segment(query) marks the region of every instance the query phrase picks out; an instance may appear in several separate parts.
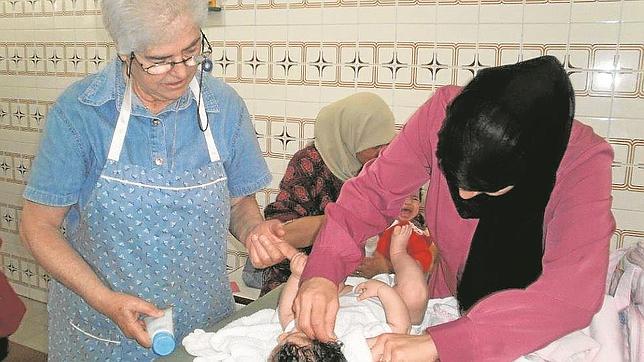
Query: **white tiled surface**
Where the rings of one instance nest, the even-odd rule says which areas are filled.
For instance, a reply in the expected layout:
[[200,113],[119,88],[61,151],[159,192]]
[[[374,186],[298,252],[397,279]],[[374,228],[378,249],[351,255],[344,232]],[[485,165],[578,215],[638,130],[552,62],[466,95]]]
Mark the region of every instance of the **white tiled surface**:
[[[259,135],[260,147],[275,180],[256,197],[262,207],[273,200],[287,163],[293,153],[311,139],[313,118],[323,105],[360,90],[379,93],[393,109],[398,125],[404,124],[411,113],[440,85],[465,84],[479,67],[506,64],[546,54],[556,55],[568,68],[577,94],[577,118],[591,125],[614,146],[616,153],[614,168],[614,209],[618,228],[611,247],[616,248],[644,236],[644,42],[644,0],[478,0],[359,1],[349,0],[239,0],[223,2],[223,12],[211,14],[205,30],[214,48],[215,75],[224,78],[246,100]],[[36,150],[44,123],[34,111],[42,115],[65,87],[102,66],[115,56],[114,46],[104,30],[94,0],[0,0],[0,236],[5,242],[0,253],[1,264],[20,295],[46,301],[46,276],[19,242],[15,225],[20,217],[23,190],[28,172],[19,171],[21,163],[28,169]],[[235,271],[243,264],[247,253],[237,242],[229,242],[227,270]],[[285,147],[275,138],[285,127],[298,139]],[[394,78],[388,62],[396,58],[401,64]],[[352,69],[357,52],[363,65],[358,75]],[[70,58],[77,50],[82,58],[77,68]],[[285,54],[291,59],[290,70],[284,70]],[[102,59],[98,66],[93,62],[95,53]]]

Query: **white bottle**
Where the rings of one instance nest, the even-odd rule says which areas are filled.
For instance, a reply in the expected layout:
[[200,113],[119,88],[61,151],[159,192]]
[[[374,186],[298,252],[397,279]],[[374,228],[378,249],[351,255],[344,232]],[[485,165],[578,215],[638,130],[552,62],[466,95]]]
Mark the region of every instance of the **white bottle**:
[[174,331],[172,307],[163,310],[164,315],[158,318],[146,317],[144,319],[148,333],[152,341],[152,349],[157,355],[164,356],[171,354],[174,351],[176,344],[174,337]]
[[380,236],[376,235],[371,237],[365,242],[365,256],[367,257],[371,257],[373,256],[378,244],[379,237]]

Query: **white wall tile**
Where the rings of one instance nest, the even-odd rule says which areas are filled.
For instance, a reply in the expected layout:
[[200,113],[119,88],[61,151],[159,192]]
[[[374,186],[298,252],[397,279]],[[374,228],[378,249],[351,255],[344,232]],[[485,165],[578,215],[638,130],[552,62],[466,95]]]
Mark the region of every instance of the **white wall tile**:
[[320,8],[290,8],[288,11],[288,25],[312,25],[321,26],[323,19],[323,10]]
[[430,22],[425,23],[401,23],[396,25],[395,33],[396,32],[395,38],[397,42],[408,43],[420,43],[435,42],[437,25]]
[[633,0],[629,1],[622,1],[622,11],[621,13],[622,17],[622,21],[627,22],[642,22],[642,14],[644,14],[644,1],[640,0]]
[[577,96],[576,99],[576,114],[581,117],[586,116],[609,118],[611,117],[610,110],[611,99],[608,97],[581,97]]
[[[635,119],[615,118],[611,119],[609,138],[614,138],[629,139],[644,140],[644,118]],[[631,152],[633,147],[631,145]]]
[[515,4],[487,4],[480,7],[480,17],[479,19],[480,23],[491,24],[508,23],[521,24],[524,17],[524,5],[519,3]]
[[609,127],[609,120],[605,118],[595,117],[582,116],[576,115],[575,118],[582,123],[588,125],[592,127],[595,133],[604,138],[608,137]]
[[288,23],[289,19],[289,11],[285,9],[267,9],[265,10],[257,11],[255,17],[255,24],[260,26],[271,25],[279,25],[281,26]]
[[524,44],[565,44],[568,42],[569,24],[547,23],[525,23],[523,29],[523,40]]
[[[326,7],[322,9],[322,20],[325,25],[340,25],[349,24],[353,25],[358,23],[358,19],[362,17],[357,7],[341,8],[343,7]],[[365,14],[364,18],[368,18],[367,14]]]
[[641,220],[644,220],[644,213],[642,212],[616,209],[613,211],[619,230],[626,231],[626,235],[621,235],[622,239],[627,242],[626,244],[634,242],[637,239],[644,240],[644,233],[642,233]]
[[[612,116],[616,118],[633,119],[640,120],[644,120],[644,102],[639,98],[634,98],[616,97],[612,99]],[[644,127],[644,124],[640,123],[637,127],[638,128]]]
[[473,23],[461,24],[448,24],[438,23],[436,29],[436,38],[438,42],[455,43],[476,43],[478,36],[478,26],[474,21]]
[[570,26],[570,42],[573,43],[600,44],[615,44],[618,40],[619,24],[615,23],[572,23]]
[[436,14],[436,6],[384,6],[382,7],[366,7],[360,9],[360,22],[367,23],[379,24],[384,27],[390,27],[399,26],[403,24],[410,24],[421,25],[434,23]]
[[468,5],[464,6],[452,5],[442,5],[437,7],[437,20],[438,24],[476,24],[479,20],[479,9],[478,5]]
[[523,29],[522,24],[518,23],[519,24],[481,24],[479,28],[479,35],[478,39],[479,43],[494,43],[498,44],[503,43],[522,43],[522,33]]
[[570,3],[561,2],[563,3],[548,3],[536,4],[534,3],[525,5],[524,16],[523,23],[543,23],[566,24],[570,21]]
[[576,23],[593,22],[614,22],[620,20],[620,14],[623,1],[618,2],[595,2],[591,3],[577,2],[573,2],[571,6],[571,21]]
[[621,25],[620,36],[619,41],[620,43],[637,45],[642,44],[642,35],[640,35],[644,33],[644,22],[640,19],[642,19],[642,13],[640,15],[639,22],[623,23]]

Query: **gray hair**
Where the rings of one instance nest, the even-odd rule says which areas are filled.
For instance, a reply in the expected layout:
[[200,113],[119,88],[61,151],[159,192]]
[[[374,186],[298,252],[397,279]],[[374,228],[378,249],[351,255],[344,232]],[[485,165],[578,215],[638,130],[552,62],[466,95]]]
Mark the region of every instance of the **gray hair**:
[[170,38],[173,34],[168,34],[166,27],[178,17],[184,15],[192,19],[199,28],[203,25],[207,16],[207,1],[201,0],[102,0],[102,7],[103,21],[106,29],[116,44],[118,54],[129,54],[134,51],[142,51],[153,45]]

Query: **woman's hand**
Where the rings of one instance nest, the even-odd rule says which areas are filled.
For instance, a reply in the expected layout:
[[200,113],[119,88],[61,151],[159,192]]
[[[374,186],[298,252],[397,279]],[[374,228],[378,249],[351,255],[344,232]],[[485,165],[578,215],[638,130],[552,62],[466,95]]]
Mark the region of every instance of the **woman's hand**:
[[306,334],[310,339],[317,339],[323,342],[328,342],[337,339],[334,333],[335,320],[339,306],[338,295],[338,286],[329,280],[321,277],[314,277],[301,284],[300,288],[293,304],[293,308],[297,322],[297,328]]
[[111,319],[121,330],[126,337],[134,339],[142,346],[147,348],[151,347],[151,340],[145,327],[145,323],[140,319],[145,316],[159,317],[164,313],[152,304],[140,298],[127,294],[109,291],[107,295],[101,298],[99,303],[96,307],[97,310]]
[[398,362],[402,361],[409,362],[417,361],[421,362],[438,360],[438,354],[434,343],[430,335],[424,334],[415,336],[402,334],[394,334],[390,333],[380,335],[374,338],[369,338],[368,343],[371,348],[372,357],[374,361]]
[[297,251],[281,238],[286,234],[282,224],[279,220],[268,220],[260,223],[253,227],[244,241],[253,265],[257,268],[265,268],[271,266],[280,262],[287,257],[289,257]]

